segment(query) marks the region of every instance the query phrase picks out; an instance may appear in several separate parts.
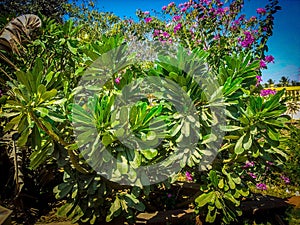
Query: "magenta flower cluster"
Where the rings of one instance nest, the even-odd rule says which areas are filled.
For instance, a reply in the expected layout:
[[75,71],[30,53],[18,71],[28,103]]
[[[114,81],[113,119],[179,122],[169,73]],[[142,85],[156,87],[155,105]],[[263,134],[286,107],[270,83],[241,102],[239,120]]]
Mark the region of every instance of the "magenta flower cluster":
[[189,181],[193,181],[193,178],[190,172],[187,171],[185,174],[187,180]]
[[178,23],[174,28],[174,33],[178,33],[176,32],[182,28],[182,24],[180,23]]
[[255,11],[259,14],[264,15],[266,13],[266,9],[262,8],[259,8]]
[[266,184],[262,183],[258,183],[257,185],[256,183],[256,188],[260,190],[267,190],[267,188]]
[[251,46],[254,42],[255,40],[254,36],[253,35],[250,31],[244,31],[244,35],[245,35],[243,40],[241,42],[241,46],[246,48],[247,47]]
[[148,17],[144,19],[146,23],[148,23],[152,21],[153,19],[150,17]]
[[252,177],[254,179],[258,178],[257,177],[254,173],[250,172],[248,172],[248,175]]
[[263,81],[261,76],[256,76],[257,81],[256,82],[256,87],[260,85],[259,84]]
[[181,18],[181,16],[179,15],[175,15],[172,20],[175,22],[180,20]]
[[156,30],[158,29],[154,30],[153,37],[154,38],[158,38],[159,41],[165,43],[163,42],[170,41],[168,42],[172,43],[172,38],[171,38],[169,33],[165,31],[161,30]]
[[264,89],[260,91],[260,95],[263,97],[276,94],[276,90],[270,89]]
[[289,184],[290,183],[290,179],[287,177],[283,175],[281,175],[281,179],[286,183],[284,184]]
[[274,63],[274,57],[271,55],[267,55],[269,56],[265,56],[265,61],[268,63],[272,63],[270,62]]
[[264,60],[260,60],[260,68],[267,68],[267,65],[265,61]]
[[115,83],[118,84],[120,83],[121,79],[122,78],[118,77],[115,79]]
[[175,6],[175,4],[176,3],[172,2],[168,4],[168,8],[169,7]]
[[245,170],[245,168],[254,167],[255,163],[252,161],[247,161],[243,167]]
[[274,63],[274,57],[271,55],[267,55],[269,56],[265,56],[265,58],[261,60],[260,61],[260,68],[264,68],[263,69],[267,68],[267,63],[272,63],[270,62]]

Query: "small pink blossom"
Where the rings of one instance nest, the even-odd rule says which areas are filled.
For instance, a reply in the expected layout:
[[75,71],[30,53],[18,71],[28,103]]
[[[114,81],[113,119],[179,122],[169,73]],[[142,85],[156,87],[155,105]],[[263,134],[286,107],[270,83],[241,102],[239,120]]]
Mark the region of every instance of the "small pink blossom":
[[247,161],[243,167],[244,169],[247,168],[252,167],[256,164],[252,161]]
[[253,17],[250,17],[249,22],[253,22],[256,21],[257,18],[255,16],[251,16]]
[[248,175],[252,177],[254,179],[258,178],[257,177],[254,173],[250,172],[248,172]]
[[169,33],[165,31],[165,32],[162,33],[162,35],[166,38],[170,37]]
[[276,90],[268,89],[264,89],[260,91],[260,95],[263,97],[270,95],[272,95],[276,94]]
[[188,181],[192,181],[193,179],[192,175],[190,175],[192,174],[187,171],[185,174],[186,178]]
[[178,23],[174,28],[174,33],[175,33],[179,30],[180,30],[182,26],[181,23]]
[[266,13],[266,9],[262,8],[258,8],[256,11],[257,13],[262,15]]
[[260,68],[266,68],[267,66],[265,61],[264,60],[260,60]]
[[256,183],[256,188],[260,190],[267,190],[267,188],[266,184],[262,183],[258,183],[257,185]]
[[159,36],[160,31],[156,29],[154,31],[153,37],[154,35],[154,37]]
[[268,63],[272,63],[270,62],[274,63],[274,57],[271,55],[269,55],[265,57],[265,61]]
[[245,15],[244,14],[242,15],[238,18],[239,21],[243,21],[245,19]]
[[115,79],[115,83],[118,84],[120,83],[121,79],[122,78],[118,77]]
[[244,35],[245,35],[243,42],[242,40],[241,43],[242,47],[248,47],[254,43],[255,39],[251,32],[249,31],[244,31]]
[[167,8],[167,6],[163,6],[162,9],[164,12]]
[[168,7],[171,7],[175,5],[175,4],[176,3],[172,2],[168,4]]
[[215,35],[213,39],[215,40],[219,40],[220,39],[220,35],[218,34],[216,35]]
[[145,11],[144,14],[145,15],[149,15],[151,13],[149,11]]
[[144,19],[146,23],[148,23],[152,21],[153,19],[150,17]]
[[261,76],[256,76],[257,82],[256,81],[256,86],[260,86],[258,85],[263,81]]
[[284,184],[289,184],[290,183],[290,179],[287,177],[283,175],[281,175],[281,179],[286,183]]
[[187,11],[188,8],[186,7],[183,8],[179,11],[183,12]]
[[175,15],[172,20],[175,22],[181,19],[181,16],[179,15]]

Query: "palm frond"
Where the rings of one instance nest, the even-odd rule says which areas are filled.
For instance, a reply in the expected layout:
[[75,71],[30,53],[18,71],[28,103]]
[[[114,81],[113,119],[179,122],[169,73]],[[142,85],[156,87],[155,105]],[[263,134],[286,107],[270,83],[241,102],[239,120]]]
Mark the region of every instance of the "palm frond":
[[[33,31],[41,26],[42,23],[40,18],[38,16],[31,14],[27,14],[20,16],[12,20],[1,30],[0,35],[0,51],[3,50],[6,52],[12,52],[17,54],[20,55],[20,53],[24,48],[22,45],[22,43],[31,39],[30,36],[32,32]],[[0,58],[16,69],[13,63],[5,55],[0,52]]]

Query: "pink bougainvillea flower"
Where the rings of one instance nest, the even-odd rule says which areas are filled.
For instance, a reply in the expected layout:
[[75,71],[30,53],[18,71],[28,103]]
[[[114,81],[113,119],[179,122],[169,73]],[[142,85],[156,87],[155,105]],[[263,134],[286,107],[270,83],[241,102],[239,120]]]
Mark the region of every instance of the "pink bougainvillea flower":
[[250,17],[249,22],[255,22],[257,18],[255,16],[251,16],[253,17]]
[[260,95],[263,97],[276,94],[276,90],[268,89],[264,89],[260,91]]
[[167,8],[167,6],[163,6],[162,9],[164,12]]
[[218,8],[215,12],[216,15],[223,15],[230,10],[229,9],[228,7],[223,7],[225,8]]
[[205,4],[209,5],[211,2],[210,0],[203,0],[202,3]]
[[165,32],[162,33],[162,35],[166,38],[170,37],[170,34],[169,33],[165,31]]
[[118,77],[115,79],[115,83],[118,84],[120,83],[121,79],[122,78]]
[[243,167],[244,169],[247,168],[252,167],[256,164],[252,161],[247,161]]
[[281,175],[281,179],[286,183],[284,184],[289,184],[290,183],[290,179],[287,177],[283,175]]
[[152,21],[153,19],[150,17],[148,17],[144,19],[146,23],[148,23]]
[[267,66],[265,61],[264,60],[260,60],[260,68],[266,68]]
[[266,184],[262,183],[258,183],[257,185],[256,183],[256,188],[260,190],[267,190],[267,188]]
[[242,40],[241,43],[242,47],[249,47],[253,42],[254,44],[255,39],[250,31],[244,31],[244,35],[245,35],[243,42]]
[[151,13],[149,11],[145,11],[144,14],[145,15],[149,15]]
[[248,172],[248,175],[252,177],[254,179],[258,178],[257,177],[254,173],[250,172]]
[[179,11],[183,12],[187,11],[188,8],[186,7],[183,8]]
[[153,35],[154,37],[159,36],[160,31],[156,29],[155,28]]
[[179,15],[175,15],[172,20],[175,22],[181,19],[181,16]]
[[175,4],[176,3],[172,2],[168,4],[168,7],[171,7],[175,5]]
[[175,33],[179,30],[180,30],[182,26],[181,23],[178,23],[174,28],[174,33]]
[[218,34],[216,35],[215,35],[213,39],[215,40],[219,40],[220,39],[220,35]]
[[256,81],[256,86],[260,86],[258,85],[263,81],[261,76],[256,76],[257,82]]
[[257,13],[262,15],[266,13],[266,9],[262,8],[258,8],[256,11]]
[[269,55],[265,57],[265,61],[268,63],[272,63],[270,62],[274,63],[274,57],[271,55]]
[[186,178],[188,181],[192,181],[193,179],[192,175],[190,175],[192,174],[187,171],[185,174]]

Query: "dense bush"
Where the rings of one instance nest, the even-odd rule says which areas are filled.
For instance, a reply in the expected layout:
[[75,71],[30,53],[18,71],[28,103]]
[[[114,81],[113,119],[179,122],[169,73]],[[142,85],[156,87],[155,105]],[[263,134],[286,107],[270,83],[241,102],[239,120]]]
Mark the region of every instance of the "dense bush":
[[[238,0],[224,3],[217,1],[187,2],[177,7],[173,2],[161,9],[169,22],[152,16],[147,12],[138,12],[141,21],[121,20],[113,16],[94,13],[77,19],[75,24],[70,20],[62,24],[43,17],[42,27],[25,46],[22,54],[14,55],[15,68],[4,71],[12,79],[6,82],[1,112],[3,120],[7,121],[4,131],[18,133],[17,146],[27,146],[30,154],[30,168],[36,169],[50,158],[55,159],[59,168],[63,168],[63,182],[53,189],[58,199],[67,199],[67,203],[59,209],[58,213],[83,222],[109,221],[121,216],[130,222],[134,222],[137,212],[149,209],[150,198],[168,192],[179,173],[188,171],[187,179],[201,184],[200,194],[194,195],[196,212],[204,216],[207,222],[221,221],[226,224],[234,221],[241,212],[238,207],[242,198],[249,195],[249,182],[263,189],[264,184],[250,175],[246,169],[253,160],[261,165],[255,172],[260,173],[270,162],[275,166],[285,161],[280,146],[280,131],[289,119],[282,114],[287,110],[281,99],[284,92],[260,94],[260,70],[273,60],[272,56],[265,56],[267,38],[272,35],[273,15],[279,8],[278,1],[271,1],[267,7],[258,9],[258,17],[247,18],[240,14],[243,2]],[[139,168],[143,166],[152,166],[163,162],[163,167],[143,174]],[[154,47],[139,51],[148,44],[147,39],[158,40]],[[157,59],[146,58],[149,49],[157,52]],[[1,62],[5,69],[10,66]],[[115,36],[121,32],[124,36]]]

